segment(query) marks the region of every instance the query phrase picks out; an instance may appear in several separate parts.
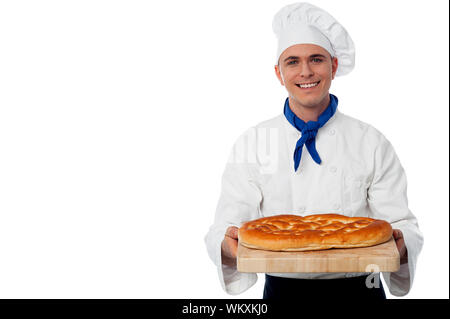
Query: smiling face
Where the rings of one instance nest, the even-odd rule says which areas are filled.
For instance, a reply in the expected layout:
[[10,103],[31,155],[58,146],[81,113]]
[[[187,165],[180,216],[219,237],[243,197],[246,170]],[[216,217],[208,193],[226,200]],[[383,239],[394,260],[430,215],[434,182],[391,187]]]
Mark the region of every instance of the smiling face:
[[312,44],[297,44],[286,49],[280,56],[279,63],[275,68],[276,74],[281,84],[286,87],[289,94],[289,99],[291,107],[298,109],[302,108],[323,110],[328,106],[329,100],[329,89],[336,73],[338,64],[337,58],[332,58],[330,54],[322,47]]

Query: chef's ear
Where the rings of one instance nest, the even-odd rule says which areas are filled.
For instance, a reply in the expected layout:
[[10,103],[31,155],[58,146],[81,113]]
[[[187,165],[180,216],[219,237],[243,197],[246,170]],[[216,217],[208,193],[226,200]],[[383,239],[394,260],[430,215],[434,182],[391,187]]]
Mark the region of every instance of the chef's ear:
[[284,86],[283,75],[282,77],[281,71],[279,65],[275,65],[275,71],[276,75],[282,86]]
[[331,58],[332,62],[332,80],[334,80],[336,72],[337,72],[338,64],[338,59],[335,57],[333,57]]

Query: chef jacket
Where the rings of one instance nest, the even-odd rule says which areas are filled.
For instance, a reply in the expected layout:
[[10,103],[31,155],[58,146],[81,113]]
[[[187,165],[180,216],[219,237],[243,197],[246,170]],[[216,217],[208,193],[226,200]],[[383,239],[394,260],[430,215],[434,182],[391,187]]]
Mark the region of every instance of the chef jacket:
[[[294,170],[293,154],[301,133],[289,123],[283,114],[252,127],[239,137],[234,145],[222,177],[222,188],[213,223],[205,238],[208,254],[217,267],[220,281],[225,291],[230,294],[240,294],[256,283],[258,276],[254,273],[239,273],[237,268],[221,264],[221,246],[226,230],[229,226],[240,227],[244,222],[264,217],[282,214],[293,214],[302,216],[314,214],[334,213],[354,217],[367,217],[389,221],[393,229],[401,229],[408,254],[408,262],[402,265],[396,273],[382,273],[390,293],[396,296],[402,296],[408,293],[413,283],[417,259],[423,245],[423,237],[418,227],[417,219],[408,208],[406,176],[392,145],[380,132],[370,125],[346,115],[338,110],[318,132],[316,138],[316,148],[322,160],[320,165],[313,160],[305,147],[298,171]],[[275,276],[295,278],[326,279],[352,277],[366,274],[364,273],[270,273]],[[368,272],[377,271],[371,268]]]

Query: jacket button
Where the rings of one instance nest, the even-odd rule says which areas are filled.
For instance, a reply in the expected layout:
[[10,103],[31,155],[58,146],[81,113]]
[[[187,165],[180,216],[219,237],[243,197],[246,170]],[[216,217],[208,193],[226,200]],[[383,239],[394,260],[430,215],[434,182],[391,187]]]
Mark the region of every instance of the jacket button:
[[340,205],[337,203],[336,202],[333,206],[334,209],[336,210],[340,208]]
[[330,135],[334,135],[335,134],[335,130],[333,129],[332,128],[329,132]]
[[329,170],[330,170],[331,173],[335,173],[337,170],[337,168],[335,166],[331,166]]

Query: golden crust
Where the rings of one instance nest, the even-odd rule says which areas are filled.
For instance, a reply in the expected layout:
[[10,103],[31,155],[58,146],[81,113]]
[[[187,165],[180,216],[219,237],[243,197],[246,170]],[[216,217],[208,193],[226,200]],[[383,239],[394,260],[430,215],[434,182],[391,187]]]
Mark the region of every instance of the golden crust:
[[374,219],[363,217],[351,217],[335,214],[320,214],[316,215],[303,216],[291,215],[280,215],[262,218],[247,222],[242,225],[238,232],[238,238],[240,243],[244,246],[251,248],[276,251],[295,251],[318,250],[334,248],[341,248],[364,247],[376,245],[388,241],[392,235],[392,228],[390,224],[383,220]]

